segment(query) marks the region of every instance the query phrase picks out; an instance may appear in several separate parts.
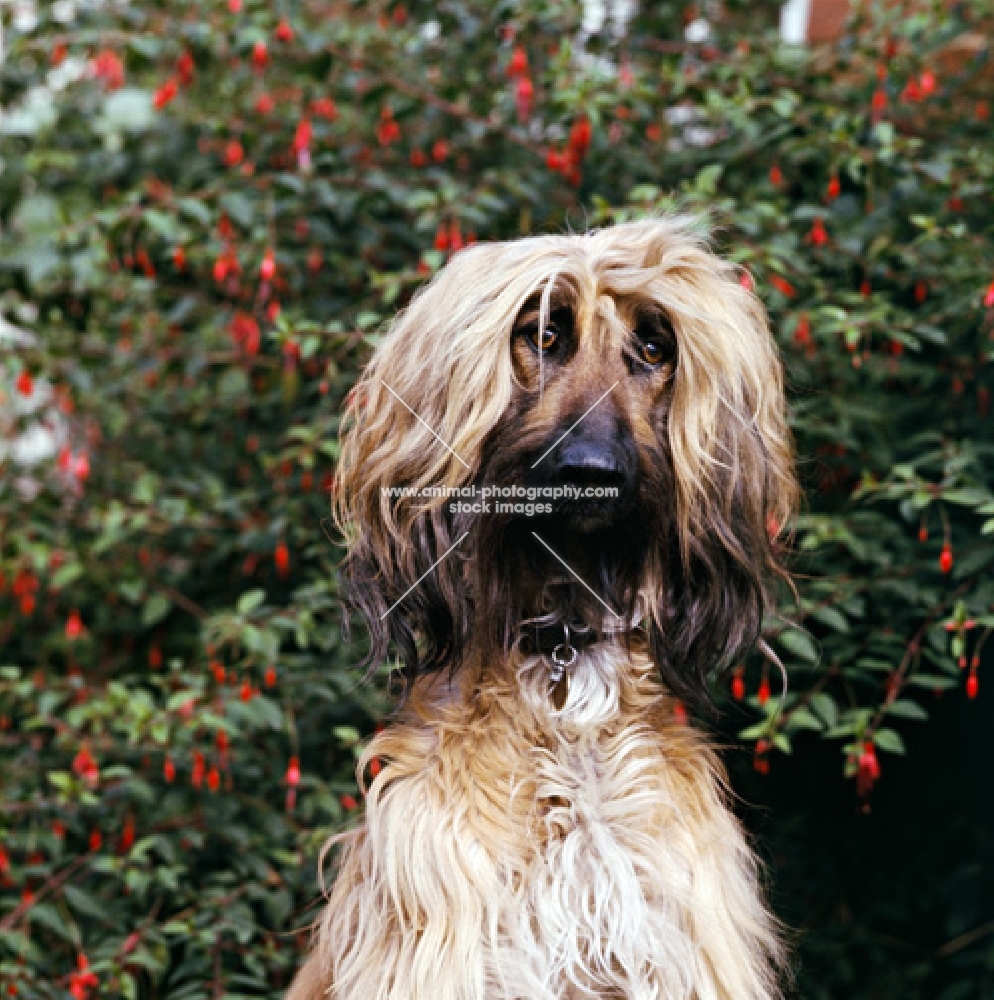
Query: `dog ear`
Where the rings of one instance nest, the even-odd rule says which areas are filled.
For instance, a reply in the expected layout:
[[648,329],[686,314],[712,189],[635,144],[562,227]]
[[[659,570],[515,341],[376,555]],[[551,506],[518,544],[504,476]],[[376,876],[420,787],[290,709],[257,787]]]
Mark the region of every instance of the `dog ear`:
[[669,527],[660,532],[648,594],[650,647],[668,685],[685,698],[705,695],[708,676],[734,665],[756,643],[776,580],[788,578],[782,562],[781,536],[795,506],[797,492],[790,435],[787,427],[781,363],[760,301],[741,285],[735,268],[692,243],[682,249],[678,262],[670,261],[659,297],[677,333],[678,355],[671,396],[658,435],[665,443],[676,501],[674,513],[662,517]]
[[407,525],[410,545],[399,544],[394,536],[361,535],[346,557],[341,577],[347,606],[365,618],[371,639],[367,664],[378,663],[386,657],[390,642],[394,643],[404,676],[410,681],[416,674],[451,664],[456,652],[466,646],[471,615],[461,574],[463,557],[451,550],[458,541],[450,518],[442,509],[423,512]]
[[457,254],[396,318],[350,396],[343,419],[341,454],[335,478],[334,515],[347,543],[342,579],[347,604],[366,618],[371,636],[370,663],[384,658],[392,639],[407,677],[449,664],[466,645],[471,619],[466,574],[468,519],[450,511],[453,498],[444,491],[466,487],[475,479],[482,443],[506,408],[513,384],[508,339],[513,313],[508,307],[501,244],[474,246]]

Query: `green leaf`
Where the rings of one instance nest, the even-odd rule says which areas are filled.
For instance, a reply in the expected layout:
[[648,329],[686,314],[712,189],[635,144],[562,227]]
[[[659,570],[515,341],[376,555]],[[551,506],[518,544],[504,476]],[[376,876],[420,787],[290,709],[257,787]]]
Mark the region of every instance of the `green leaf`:
[[876,746],[885,751],[900,754],[905,754],[906,750],[903,740],[895,730],[885,728],[876,731],[873,736],[873,741]]
[[902,718],[911,719],[921,721],[927,721],[928,717],[928,713],[920,706],[915,702],[905,699],[897,699],[889,705],[887,710],[888,714]]
[[237,611],[240,615],[248,615],[262,604],[266,598],[266,592],[261,589],[255,589],[242,594],[239,598],[236,605]]
[[787,629],[777,637],[777,642],[794,655],[809,663],[817,663],[820,658],[817,648],[809,635],[794,629]]
[[142,625],[147,628],[154,626],[164,619],[172,609],[172,603],[163,595],[159,593],[154,593],[145,602],[142,613]]

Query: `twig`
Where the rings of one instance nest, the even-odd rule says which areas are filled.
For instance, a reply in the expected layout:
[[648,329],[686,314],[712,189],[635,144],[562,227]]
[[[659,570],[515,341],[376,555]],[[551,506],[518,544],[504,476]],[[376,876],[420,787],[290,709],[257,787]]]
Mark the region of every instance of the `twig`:
[[985,936],[994,932],[994,920],[991,920],[950,940],[939,948],[936,953],[940,957],[947,957],[979,940]]
[[28,899],[23,901],[6,917],[0,921],[0,932],[5,932],[13,928],[16,923],[38,903],[44,898],[55,891],[89,861],[91,854],[87,854],[79,857],[60,872],[52,876]]

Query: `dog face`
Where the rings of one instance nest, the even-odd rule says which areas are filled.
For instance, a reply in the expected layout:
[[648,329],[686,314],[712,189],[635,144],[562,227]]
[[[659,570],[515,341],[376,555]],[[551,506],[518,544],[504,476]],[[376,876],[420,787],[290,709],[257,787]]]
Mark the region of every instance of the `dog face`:
[[[622,225],[578,236],[551,236],[473,247],[458,254],[414,300],[380,344],[348,407],[336,491],[336,515],[350,542],[344,577],[348,598],[369,620],[375,657],[394,639],[407,674],[457,663],[466,650],[507,652],[522,621],[541,616],[600,625],[607,613],[638,624],[668,686],[686,697],[701,692],[706,675],[743,654],[758,634],[771,576],[779,572],[773,537],[788,518],[795,498],[780,365],[760,303],[740,285],[734,268],[708,253],[686,219],[666,218]],[[486,510],[482,491],[495,487],[518,495],[496,495]]]
[[543,311],[543,295],[536,295],[524,306],[512,329],[511,346],[516,388],[502,424],[518,436],[517,448],[536,486],[575,486],[555,503],[556,519],[571,533],[590,534],[634,513],[640,485],[640,466],[651,467],[660,460],[655,448],[664,438],[665,409],[676,361],[676,335],[668,316],[649,299],[636,296],[617,298],[605,287],[595,299],[568,285],[551,290],[549,306]]

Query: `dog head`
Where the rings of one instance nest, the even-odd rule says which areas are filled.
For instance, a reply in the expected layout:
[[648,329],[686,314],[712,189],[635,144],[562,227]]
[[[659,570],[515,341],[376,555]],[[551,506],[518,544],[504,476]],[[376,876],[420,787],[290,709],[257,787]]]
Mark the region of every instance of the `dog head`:
[[688,219],[671,217],[619,225],[581,235],[549,236],[474,246],[458,253],[412,301],[384,337],[348,404],[336,488],[336,516],[349,544],[343,577],[349,600],[369,621],[376,658],[393,638],[408,676],[457,662],[470,646],[508,650],[522,621],[531,619],[638,624],[668,687],[685,696],[699,693],[709,672],[734,663],[756,640],[778,565],[776,537],[791,514],[796,495],[790,440],[785,421],[781,366],[760,302],[740,284],[737,268],[710,254]]

